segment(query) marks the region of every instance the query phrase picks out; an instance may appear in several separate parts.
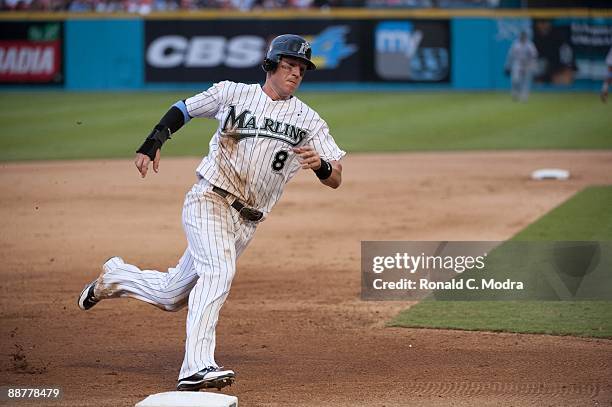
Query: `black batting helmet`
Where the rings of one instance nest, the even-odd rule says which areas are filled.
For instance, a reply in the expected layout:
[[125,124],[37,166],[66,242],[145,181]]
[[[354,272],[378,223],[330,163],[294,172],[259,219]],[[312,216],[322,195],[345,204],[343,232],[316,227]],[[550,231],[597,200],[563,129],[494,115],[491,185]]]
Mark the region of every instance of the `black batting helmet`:
[[272,41],[262,65],[262,67],[266,72],[274,70],[280,61],[281,56],[289,56],[297,58],[303,61],[307,66],[307,70],[313,70],[317,68],[311,60],[311,47],[310,43],[300,36],[291,34],[285,34],[276,37]]

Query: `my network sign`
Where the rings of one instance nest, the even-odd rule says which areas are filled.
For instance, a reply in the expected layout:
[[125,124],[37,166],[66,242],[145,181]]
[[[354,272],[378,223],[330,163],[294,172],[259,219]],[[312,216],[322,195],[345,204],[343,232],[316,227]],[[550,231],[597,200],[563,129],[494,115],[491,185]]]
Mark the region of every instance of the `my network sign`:
[[4,22],[3,27],[0,31],[0,83],[58,84],[63,82],[62,55],[62,38],[63,30],[62,23],[56,22]]
[[376,26],[374,33],[375,39],[375,68],[376,74],[381,80],[392,81],[439,82],[448,82],[450,77],[450,52],[449,25],[448,21],[406,20],[380,21]]
[[146,21],[145,34],[146,82],[213,82],[227,79],[248,82],[262,81],[264,74],[260,67],[270,43],[275,36],[286,33],[296,33],[306,38],[312,45],[313,61],[317,66],[317,71],[307,73],[310,80],[318,81],[358,80],[362,77],[357,32],[358,22],[345,21],[337,25],[329,25],[321,22],[305,21],[271,21],[252,23],[245,29],[244,20],[195,22],[187,21]]

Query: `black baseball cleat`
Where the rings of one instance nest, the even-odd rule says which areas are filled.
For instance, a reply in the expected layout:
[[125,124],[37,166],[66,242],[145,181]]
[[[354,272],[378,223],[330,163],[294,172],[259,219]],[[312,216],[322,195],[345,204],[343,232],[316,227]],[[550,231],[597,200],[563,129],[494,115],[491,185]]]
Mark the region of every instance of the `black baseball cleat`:
[[177,387],[177,391],[198,391],[201,389],[216,388],[219,390],[224,387],[231,386],[235,379],[235,373],[231,370],[226,370],[215,367],[208,367],[193,375],[179,380]]
[[100,301],[96,298],[94,294],[94,289],[97,282],[97,279],[86,285],[82,291],[79,297],[77,302],[80,309],[85,310],[89,310]]

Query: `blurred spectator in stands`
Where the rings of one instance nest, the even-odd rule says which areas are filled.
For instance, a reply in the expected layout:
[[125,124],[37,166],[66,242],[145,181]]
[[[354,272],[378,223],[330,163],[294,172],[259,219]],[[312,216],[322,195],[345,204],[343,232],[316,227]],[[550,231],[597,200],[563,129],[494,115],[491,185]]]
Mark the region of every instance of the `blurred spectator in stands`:
[[252,9],[259,10],[264,10],[275,9],[286,8],[287,6],[287,0],[255,0]]
[[92,11],[92,3],[87,0],[73,0],[69,3],[68,10],[68,11],[73,12],[85,12]]
[[123,7],[124,11],[131,13],[144,14],[142,15],[149,14],[152,10],[152,0],[125,0]]
[[374,8],[429,8],[433,7],[433,0],[366,0],[366,6]]
[[179,5],[177,1],[175,0],[155,0],[154,5],[154,9],[157,11],[175,11],[179,9]]
[[367,7],[378,7],[401,8],[496,8],[500,6],[500,0],[366,0],[365,2]]
[[228,0],[227,3],[228,8],[237,10],[242,11],[248,11],[254,8],[255,0]]
[[519,6],[523,0],[0,0],[0,10],[28,10],[113,13],[114,12],[125,12],[141,14],[147,14],[154,11],[192,10],[205,9],[232,9],[244,11],[256,9],[278,9],[282,8],[301,9],[315,8],[323,9],[343,7],[404,8],[472,8],[479,7],[484,8],[507,7],[513,5]]
[[30,9],[31,5],[31,0],[4,0],[6,1],[7,9],[17,11],[26,10]]
[[122,11],[123,7],[120,0],[96,0],[94,6],[94,10],[97,12],[110,13]]
[[499,0],[437,0],[435,6],[439,8],[495,8],[499,6]]
[[289,0],[288,4],[290,8],[300,9],[304,9],[311,8],[313,5],[313,0]]

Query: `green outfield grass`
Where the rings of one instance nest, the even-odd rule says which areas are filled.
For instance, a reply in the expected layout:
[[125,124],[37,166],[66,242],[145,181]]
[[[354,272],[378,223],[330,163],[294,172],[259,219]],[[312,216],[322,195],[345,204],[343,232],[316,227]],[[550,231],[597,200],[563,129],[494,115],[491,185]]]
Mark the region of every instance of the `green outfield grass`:
[[485,331],[564,335],[587,337],[612,338],[612,322],[610,321],[612,313],[612,302],[607,301],[553,302],[531,301],[526,302],[490,301],[472,302],[424,301],[403,312],[388,325],[392,326]]
[[612,241],[612,186],[593,186],[580,192],[558,207],[552,210],[536,222],[530,225],[514,236],[512,240],[523,241],[553,241],[557,240],[574,241],[584,240],[589,241]]
[[[595,93],[535,93],[527,104],[513,103],[507,93],[403,92],[361,93],[327,93],[303,92],[299,96],[316,109],[327,121],[339,145],[351,152],[384,151],[490,149],[612,149],[612,107],[602,104]],[[0,92],[0,160],[60,159],[129,157],[171,104],[196,92],[191,92],[91,93],[45,92]],[[216,124],[213,120],[193,120],[163,148],[166,155],[204,155]]]
[[[612,338],[612,301],[606,301],[439,301],[425,300],[402,312],[389,324],[393,326],[439,328],[554,334],[593,337]],[[612,186],[587,188],[516,235],[512,240],[523,241],[612,241]]]

